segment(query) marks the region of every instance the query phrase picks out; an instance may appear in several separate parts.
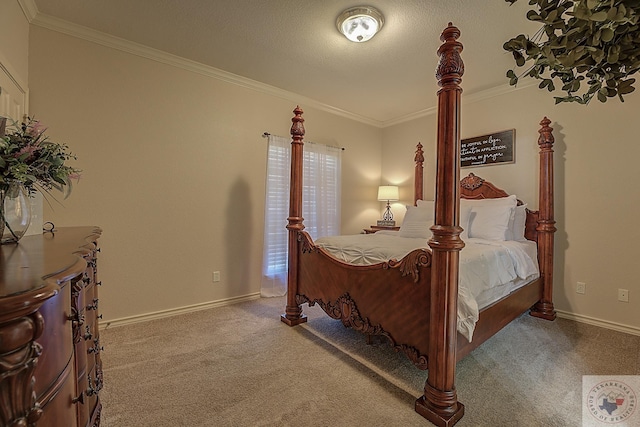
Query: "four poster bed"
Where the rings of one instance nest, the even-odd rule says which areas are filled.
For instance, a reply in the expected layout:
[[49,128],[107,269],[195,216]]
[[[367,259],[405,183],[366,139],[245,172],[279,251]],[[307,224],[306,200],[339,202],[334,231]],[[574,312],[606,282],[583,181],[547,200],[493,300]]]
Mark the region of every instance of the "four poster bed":
[[[542,120],[539,132],[540,162],[538,211],[530,211],[519,201],[494,185],[472,174],[460,181],[460,83],[464,68],[460,55],[459,30],[450,23],[441,36],[443,43],[438,52],[440,59],[436,74],[441,88],[438,93],[438,119],[436,197],[427,208],[431,213],[431,239],[421,239],[421,245],[400,258],[388,258],[384,261],[355,265],[340,259],[328,247],[319,245],[303,230],[302,205],[302,161],[304,128],[301,108],[295,108],[291,132],[292,140],[290,212],[287,228],[289,232],[289,263],[287,305],[281,320],[291,326],[305,322],[301,304],[320,305],[328,315],[361,332],[385,336],[396,350],[405,354],[419,369],[429,369],[424,392],[416,401],[415,410],[437,426],[454,425],[464,415],[464,406],[458,402],[454,380],[456,362],[481,344],[514,319],[529,309],[531,315],[550,320],[556,317],[552,300],[554,222],[553,213],[553,135],[547,117]],[[465,254],[477,246],[496,247],[490,242],[471,243],[474,239],[463,231],[464,226],[471,225],[469,216],[481,214],[482,208],[465,206],[467,199],[495,199],[499,202],[512,200],[511,212],[522,211],[522,245],[532,244],[537,271],[512,291],[481,307],[469,334],[460,332],[459,305],[459,271],[467,261]],[[414,201],[418,209],[423,202],[423,149],[419,144],[415,156]],[[387,239],[379,232],[362,238]]]

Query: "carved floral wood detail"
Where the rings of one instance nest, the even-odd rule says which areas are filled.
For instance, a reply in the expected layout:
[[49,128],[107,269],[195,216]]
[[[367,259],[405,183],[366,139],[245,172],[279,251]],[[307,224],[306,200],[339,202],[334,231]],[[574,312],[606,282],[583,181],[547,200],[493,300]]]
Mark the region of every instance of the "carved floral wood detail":
[[462,188],[471,191],[475,190],[481,187],[485,180],[479,177],[472,173],[468,173],[470,174],[462,179],[460,184]]
[[40,313],[36,312],[15,321],[11,326],[15,329],[11,331],[0,329],[0,337],[5,339],[7,344],[14,344],[13,341],[22,339],[26,341],[21,347],[14,349],[5,348],[4,344],[0,338],[0,396],[0,426],[34,426],[42,414],[42,410],[36,400],[33,375],[38,359],[42,352],[42,346],[33,340],[41,336],[44,326],[44,321]]
[[416,249],[407,255],[399,262],[396,260],[390,260],[387,265],[391,268],[398,268],[403,276],[411,275],[413,278],[413,282],[416,283],[419,281],[419,272],[421,267],[428,267],[431,265],[432,253],[425,249]]
[[303,295],[298,295],[296,299],[299,304],[307,303],[311,306],[317,304],[331,317],[342,322],[344,326],[356,330],[365,334],[382,336],[387,338],[392,347],[398,352],[404,353],[420,370],[427,370],[427,356],[420,354],[416,348],[406,345],[399,345],[390,334],[379,325],[372,325],[368,318],[363,318],[360,313],[355,302],[346,292],[333,303],[329,302],[325,302],[319,299],[311,300]]
[[460,37],[460,31],[449,22],[449,26],[442,33],[440,40],[444,42],[440,47],[437,52],[440,57],[439,63],[436,72],[436,77],[440,86],[445,87],[451,85],[457,86],[460,82],[461,78],[464,73],[464,64],[459,53],[463,50],[462,44],[456,40]]

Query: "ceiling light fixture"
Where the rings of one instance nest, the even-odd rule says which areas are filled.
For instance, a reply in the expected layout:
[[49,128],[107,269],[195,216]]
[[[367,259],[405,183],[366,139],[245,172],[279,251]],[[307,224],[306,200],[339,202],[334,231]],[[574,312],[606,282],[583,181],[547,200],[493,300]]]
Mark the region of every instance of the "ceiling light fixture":
[[364,42],[372,38],[382,27],[384,23],[384,17],[378,10],[370,6],[359,6],[350,8],[342,12],[338,17],[336,23],[338,30],[347,37],[350,41],[357,42]]

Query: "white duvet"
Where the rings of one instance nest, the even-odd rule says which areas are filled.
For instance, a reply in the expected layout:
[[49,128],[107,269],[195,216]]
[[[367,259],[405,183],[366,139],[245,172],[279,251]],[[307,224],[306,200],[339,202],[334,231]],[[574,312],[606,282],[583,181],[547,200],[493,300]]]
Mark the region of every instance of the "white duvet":
[[[471,341],[480,310],[539,276],[536,246],[533,241],[493,241],[472,238],[465,240],[465,246],[460,255],[458,313],[457,330]],[[394,259],[399,260],[415,249],[428,247],[425,239],[398,237],[396,232],[388,231],[380,231],[373,234],[325,237],[318,239],[315,244],[343,262],[355,265],[370,265]]]

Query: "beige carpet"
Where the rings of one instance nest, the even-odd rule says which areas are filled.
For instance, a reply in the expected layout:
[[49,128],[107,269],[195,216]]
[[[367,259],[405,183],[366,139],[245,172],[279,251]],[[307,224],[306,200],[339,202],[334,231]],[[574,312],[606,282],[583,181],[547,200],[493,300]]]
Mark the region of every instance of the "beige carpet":
[[[431,425],[413,410],[414,401],[421,393],[427,372],[418,370],[403,356],[380,340],[368,346],[362,335],[329,318],[319,308],[303,306],[310,322],[292,329],[278,320],[285,304],[284,297],[259,300],[102,331],[104,377],[102,427],[245,426],[424,426]],[[640,375],[640,337],[561,319],[550,322],[523,315],[458,363],[457,379],[458,397],[466,406],[465,416],[456,426],[581,426],[582,375]]]

